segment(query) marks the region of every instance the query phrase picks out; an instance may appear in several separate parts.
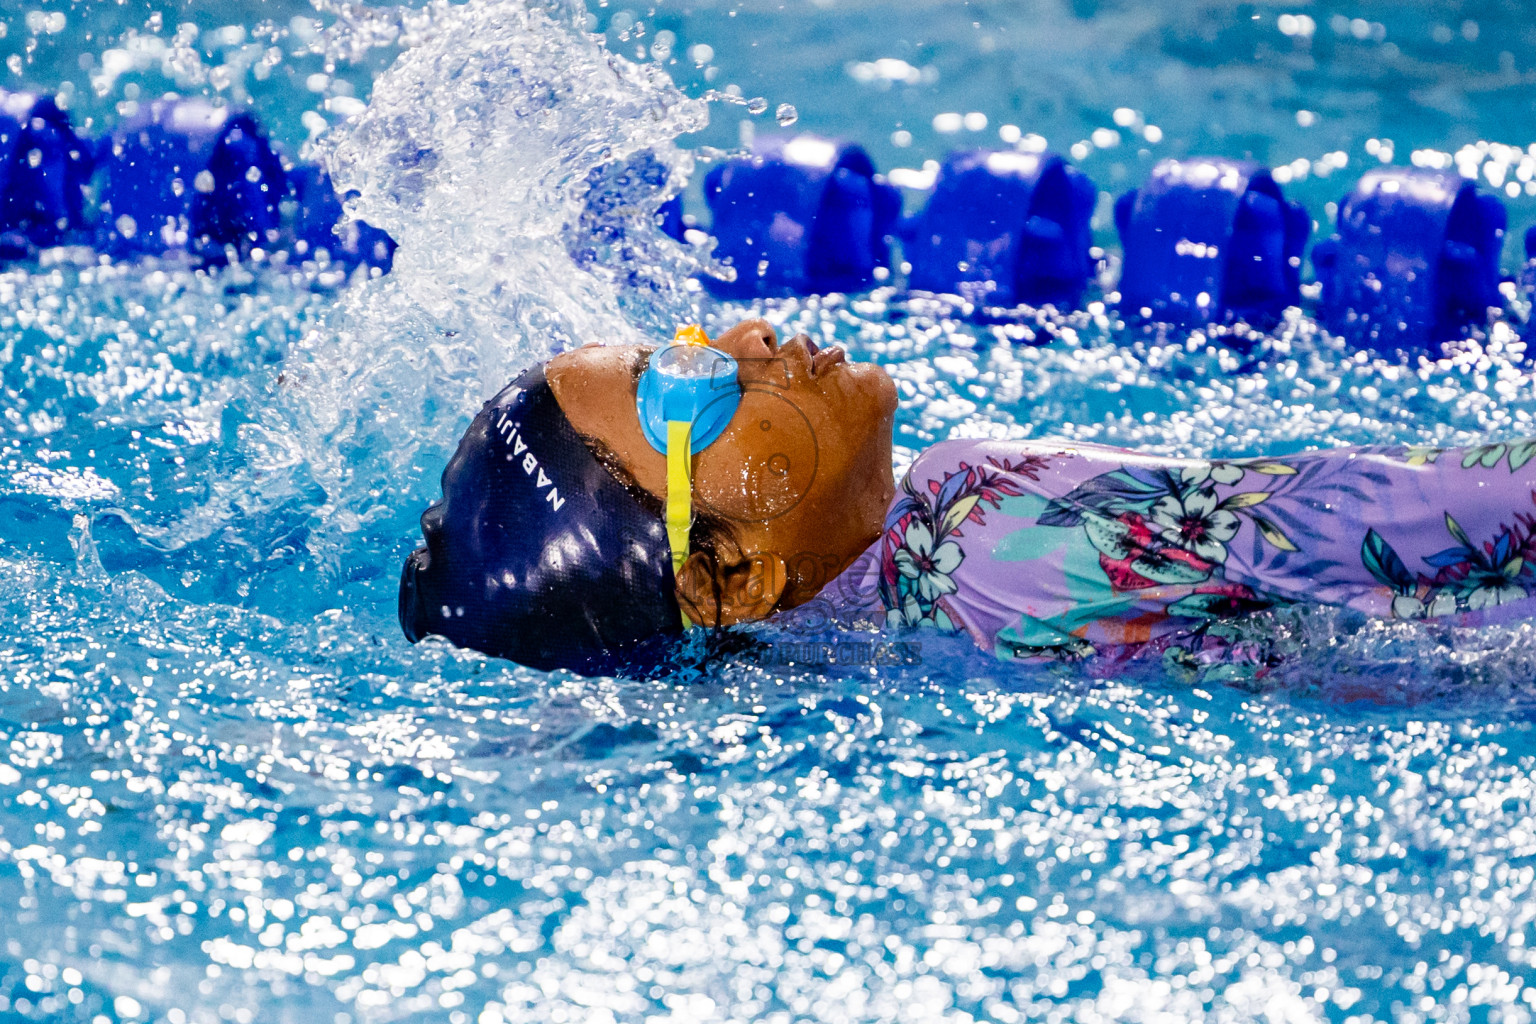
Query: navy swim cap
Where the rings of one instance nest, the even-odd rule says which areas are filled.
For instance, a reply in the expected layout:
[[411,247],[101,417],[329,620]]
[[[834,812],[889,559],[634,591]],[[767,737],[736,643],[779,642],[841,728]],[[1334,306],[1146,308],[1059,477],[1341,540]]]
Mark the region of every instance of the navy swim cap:
[[406,560],[400,585],[399,618],[407,639],[414,643],[429,633],[443,636],[457,645],[541,669],[568,668],[593,675],[634,666],[638,648],[656,638],[682,633],[665,524],[597,460],[558,405],[541,364],[523,373],[485,405],[468,429],[442,476],[443,497],[420,517],[426,544]]

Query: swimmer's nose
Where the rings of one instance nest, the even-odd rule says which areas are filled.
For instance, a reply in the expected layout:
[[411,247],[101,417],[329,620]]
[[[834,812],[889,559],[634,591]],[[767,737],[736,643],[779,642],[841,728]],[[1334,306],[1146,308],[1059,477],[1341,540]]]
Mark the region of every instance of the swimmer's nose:
[[809,355],[814,358],[820,350],[819,346],[807,335],[802,337]]

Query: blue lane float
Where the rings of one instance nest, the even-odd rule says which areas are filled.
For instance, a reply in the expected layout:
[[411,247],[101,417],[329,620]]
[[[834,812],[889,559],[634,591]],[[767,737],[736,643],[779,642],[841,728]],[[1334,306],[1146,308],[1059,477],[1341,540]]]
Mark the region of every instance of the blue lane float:
[[900,199],[896,189],[879,177],[868,154],[860,147],[803,135],[790,138],[770,137],[759,142],[751,159],[732,161],[713,167],[706,177],[704,195],[713,217],[711,232],[717,240],[715,255],[736,268],[736,281],[707,280],[707,286],[717,296],[735,298],[865,290],[874,283],[876,269],[890,267],[889,239],[899,217]]
[[282,203],[290,192],[283,164],[254,117],[247,113],[192,99],[154,101],[115,133],[107,156],[101,195],[101,249],[118,258],[161,254],[178,249],[214,263],[259,248],[271,250],[282,242]]
[[[305,164],[287,169],[253,115],[194,100],[161,100],[149,105],[101,145],[80,137],[54,99],[34,94],[0,90],[0,260],[27,260],[41,249],[62,244],[89,244],[118,259],[185,251],[202,262],[219,263],[232,256],[245,257],[254,249],[285,250],[302,261],[324,257],[347,268],[365,265],[387,273],[396,245],[386,233],[359,220],[343,224],[343,207],[323,169]],[[89,210],[87,187],[97,169],[102,172],[97,209]]]
[[1322,287],[1317,317],[1326,327],[1358,345],[1383,350],[1420,350],[1456,337],[1470,327],[1486,324],[1490,308],[1502,306],[1499,290],[1499,262],[1507,216],[1501,200],[1478,192],[1474,183],[1456,172],[1415,168],[1385,167],[1369,171],[1340,205],[1335,235],[1314,247],[1313,263]]
[[325,171],[312,165],[299,165],[287,173],[295,206],[289,231],[291,252],[301,260],[315,260],[323,253],[333,262],[349,267],[366,265],[386,274],[391,267],[396,244],[387,233],[360,220],[343,223],[344,213],[342,202]]
[[677,241],[681,242],[686,240],[686,233],[689,226],[686,219],[681,195],[676,195],[664,202],[659,209],[657,215],[658,224],[663,233]]
[[[1527,303],[1536,302],[1536,224],[1528,228],[1524,236],[1525,261],[1520,272],[1518,280],[1519,287]],[[1527,315],[1521,337],[1529,352],[1536,353],[1536,305]]]
[[25,258],[41,248],[64,243],[84,227],[84,196],[94,163],[90,146],[76,134],[69,119],[53,99],[30,93],[0,91],[0,258]]
[[905,255],[910,265],[909,287],[916,290],[960,295],[970,301],[990,306],[1039,305],[1076,308],[1092,271],[1091,220],[1096,195],[1092,181],[1057,154],[982,150],[950,154],[938,173],[931,196],[906,233]]
[[[26,260],[49,246],[89,241],[115,259],[182,252],[211,265],[262,250],[388,271],[396,247],[387,234],[359,221],[342,226],[342,204],[321,168],[285,166],[253,115],[192,98],[149,103],[101,146],[77,136],[66,113],[47,96],[0,90],[0,260]],[[1498,263],[1507,220],[1503,203],[1453,172],[1381,167],[1366,174],[1340,207],[1336,233],[1312,251],[1320,289],[1317,319],[1355,344],[1380,349],[1425,350],[1486,323],[1490,312],[1503,307]],[[1265,326],[1299,300],[1300,267],[1311,221],[1260,165],[1217,157],[1159,162],[1146,185],[1121,196],[1114,209],[1124,253],[1119,306],[1126,315],[1194,327],[1240,319]],[[704,182],[718,257],[737,268],[735,282],[705,281],[716,296],[734,298],[861,291],[884,279],[902,201],[860,146],[805,136],[764,138],[751,158],[715,166]],[[1096,193],[1089,179],[1057,155],[981,150],[949,156],[926,203],[904,231],[912,290],[958,294],[982,306],[1045,305],[1076,309],[1092,272],[1090,221]],[[664,205],[656,218],[664,233],[681,240],[691,225],[676,197]],[[1519,285],[1536,295],[1536,233],[1526,233],[1527,261]],[[96,211],[86,201],[93,170],[103,171]]]
[[1114,207],[1124,255],[1120,292],[1122,311],[1157,321],[1193,326],[1239,319],[1258,324],[1273,322],[1287,307],[1298,304],[1302,255],[1310,230],[1310,219],[1301,205],[1287,200],[1267,169],[1253,162],[1204,157],[1158,162],[1145,186],[1122,195]]

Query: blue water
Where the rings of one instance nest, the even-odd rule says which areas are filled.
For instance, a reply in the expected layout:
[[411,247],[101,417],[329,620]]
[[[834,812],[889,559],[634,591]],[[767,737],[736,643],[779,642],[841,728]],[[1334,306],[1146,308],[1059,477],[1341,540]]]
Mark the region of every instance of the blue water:
[[[1105,308],[990,327],[888,293],[718,308],[683,283],[705,258],[657,238],[639,196],[624,247],[578,269],[567,254],[588,171],[648,149],[677,178],[793,104],[800,128],[858,137],[884,167],[919,171],[953,144],[998,144],[1009,124],[1070,151],[1108,194],[1136,183],[1158,156],[1210,151],[1293,167],[1290,189],[1319,219],[1365,167],[1432,149],[1507,193],[1514,230],[1531,222],[1532,27],[1519,4],[1221,4],[804,2],[591,7],[600,42],[510,0],[365,9],[330,3],[44,5],[3,13],[4,85],[63,86],[76,120],[103,132],[135,104],[171,88],[249,102],[291,152],[327,161],[366,217],[402,242],[391,276],[344,286],[262,266],[198,274],[172,263],[101,267],[75,253],[0,274],[0,1015],[23,1021],[484,1022],[1530,1021],[1536,1013],[1536,636],[1528,626],[1461,631],[1314,610],[1262,620],[1288,657],[1260,687],[1170,676],[1154,663],[1103,679],[1081,669],[1001,666],[959,641],[920,636],[912,665],[777,666],[741,652],[688,677],[628,681],[531,672],[431,643],[406,646],[394,621],[395,574],[446,457],[478,403],[522,364],[578,340],[646,338],[695,310],[715,329],[750,310],[884,363],[902,384],[899,459],[942,436],[1071,436],[1175,452],[1239,453],[1378,440],[1468,442],[1536,431],[1536,382],[1508,325],[1435,362],[1360,358],[1297,314],[1270,335],[1125,335]],[[733,86],[769,113],[701,95]],[[1106,198],[1100,236],[1114,257]]]

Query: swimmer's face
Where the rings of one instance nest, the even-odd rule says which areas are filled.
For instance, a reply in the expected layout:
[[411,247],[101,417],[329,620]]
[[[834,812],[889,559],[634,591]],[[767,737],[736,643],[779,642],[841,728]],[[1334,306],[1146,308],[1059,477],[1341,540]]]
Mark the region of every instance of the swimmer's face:
[[[846,362],[841,348],[818,348],[803,334],[781,344],[766,321],[750,319],[721,335],[713,344],[738,359],[743,398],[725,433],[695,457],[694,504],[696,515],[718,524],[714,557],[695,551],[678,577],[678,602],[693,621],[709,624],[751,621],[810,599],[877,539],[894,491],[891,445],[897,397],[893,380],[876,364]],[[553,392],[575,429],[607,450],[636,483],[659,500],[665,496],[666,459],[644,439],[636,407],[636,383],[649,351],[636,347],[590,345],[552,359],[545,370]]]

